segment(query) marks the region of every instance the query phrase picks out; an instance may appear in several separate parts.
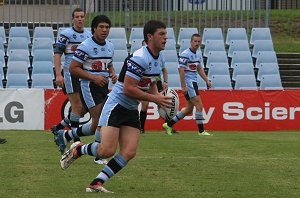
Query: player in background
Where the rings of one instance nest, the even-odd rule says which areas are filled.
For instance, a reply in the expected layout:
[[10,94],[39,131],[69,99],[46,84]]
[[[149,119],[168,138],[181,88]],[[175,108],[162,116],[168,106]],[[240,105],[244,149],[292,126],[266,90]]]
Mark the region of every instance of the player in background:
[[[112,82],[116,84],[117,78],[112,62],[112,58],[114,54],[114,48],[111,42],[106,41],[111,25],[110,19],[104,15],[98,15],[92,20],[91,29],[93,36],[87,39],[78,46],[73,57],[73,61],[71,62],[70,69],[71,74],[80,78],[80,85],[81,87],[80,92],[84,106],[88,109],[92,119],[92,123],[85,124],[76,129],[66,131],[62,130],[59,131],[57,141],[63,152],[66,147],[67,143],[73,139],[83,136],[91,135],[95,134],[96,143],[100,143],[100,128],[96,130],[101,112],[102,104],[107,96],[108,90],[109,77],[111,77]],[[103,164],[104,162],[100,159],[95,159],[95,163]]]
[[[156,81],[158,92],[160,92],[167,88],[168,88],[168,73],[166,68],[164,64],[162,68],[163,78],[164,80],[162,84],[161,74],[159,77],[157,77]],[[147,101],[141,101],[140,119],[141,124],[141,128],[140,133],[145,133],[145,128],[144,130],[145,124],[145,123],[147,116],[147,111],[149,104],[149,102]],[[144,41],[143,39],[142,46],[146,45],[145,39]]]
[[197,81],[197,72],[206,83],[209,89],[211,86],[211,82],[207,77],[204,71],[204,67],[203,58],[199,50],[198,50],[200,46],[201,42],[201,36],[198,34],[194,34],[191,36],[190,47],[182,52],[179,57],[179,65],[178,67],[181,85],[182,91],[186,99],[186,106],[179,112],[169,121],[168,121],[162,125],[168,135],[172,135],[172,126],[186,116],[192,113],[195,106],[196,110],[195,116],[197,125],[198,125],[199,135],[211,135],[204,129],[203,120],[203,105],[201,99],[199,95]]
[[[54,61],[55,65],[56,81],[56,85],[63,88],[64,91],[67,95],[71,105],[71,112],[69,116],[64,118],[61,122],[51,128],[53,134],[56,135],[59,130],[63,129],[68,126],[71,126],[72,129],[79,127],[79,120],[84,110],[81,101],[79,93],[80,86],[78,77],[71,75],[69,71],[69,67],[73,56],[76,49],[79,44],[91,36],[90,32],[84,29],[85,13],[81,8],[75,8],[72,13],[73,25],[74,26],[62,31],[59,36],[55,50]],[[61,70],[61,58],[64,53],[65,59],[63,67],[63,70]],[[80,139],[76,139],[77,142]]]
[[[148,101],[164,107],[170,107],[172,97],[164,96],[158,92],[156,84],[156,79],[160,74],[165,61],[160,54],[160,50],[164,50],[167,38],[167,33],[165,23],[155,20],[150,20],[144,26],[144,38],[147,44],[136,51],[124,61],[123,67],[119,75],[118,81],[109,94],[107,99],[103,107],[98,126],[101,127],[101,143],[92,143],[83,145],[78,142],[72,144],[69,150],[62,156],[61,163],[62,169],[66,169],[73,161],[83,155],[88,155],[99,156],[103,158],[113,157],[108,163],[90,184],[86,189],[86,192],[101,192],[110,193],[103,186],[104,182],[111,178],[127,165],[128,162],[135,157],[139,140],[140,132],[140,125],[138,107],[139,101]],[[148,92],[141,90],[140,87],[141,86],[150,88]],[[119,149],[117,149],[119,144]]]

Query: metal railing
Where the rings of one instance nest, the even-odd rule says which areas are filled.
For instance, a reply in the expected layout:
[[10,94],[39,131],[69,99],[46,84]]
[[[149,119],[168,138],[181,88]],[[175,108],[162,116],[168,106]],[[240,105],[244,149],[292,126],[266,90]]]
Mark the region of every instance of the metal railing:
[[[107,14],[111,19],[114,27],[126,27],[127,31],[134,27],[142,27],[145,22],[150,19],[156,19],[164,21],[168,27],[173,27],[175,30],[181,27],[197,27],[199,30],[205,27],[222,27],[224,32],[228,27],[245,27],[248,31],[253,27],[268,27],[269,21],[269,16],[268,14],[271,0],[97,0],[5,0],[0,3],[0,25],[9,28],[13,26],[29,26],[33,28],[36,26],[51,26],[55,29],[62,26],[70,26],[72,22],[71,17],[72,10],[77,7],[83,8],[87,14],[88,22],[96,14]],[[281,4],[287,0],[280,0]]]

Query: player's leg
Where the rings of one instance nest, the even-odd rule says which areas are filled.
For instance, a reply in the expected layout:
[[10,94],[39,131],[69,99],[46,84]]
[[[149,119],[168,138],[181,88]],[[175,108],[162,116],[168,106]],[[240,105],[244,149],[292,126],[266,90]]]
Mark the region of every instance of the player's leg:
[[[187,87],[188,91],[187,94],[184,95],[186,99],[186,104],[185,108],[184,108],[180,111],[170,120],[163,124],[163,127],[168,135],[172,135],[172,126],[182,119],[187,115],[191,113],[192,113],[193,108],[193,104],[191,103],[190,98],[194,97],[196,96],[194,84],[191,82],[186,82]],[[198,87],[196,88],[198,89]],[[198,92],[198,90],[196,91]]]
[[148,101],[141,101],[141,106],[140,117],[141,127],[141,131],[139,132],[144,133],[145,133],[145,127],[144,129],[146,119],[147,117],[147,111],[149,103]]
[[207,136],[212,135],[206,131],[205,132],[203,121],[204,120],[203,115],[203,106],[202,101],[200,96],[196,96],[191,99],[191,101],[193,105],[194,107],[195,105],[196,110],[195,117],[199,132],[198,134],[201,135],[209,135]]
[[[139,138],[140,123],[139,122],[139,114],[137,110],[129,110],[125,108],[120,105],[117,105],[115,114],[108,123],[110,125],[121,126],[118,137],[118,141],[120,146],[120,152],[114,156],[103,169],[90,184],[86,191],[89,192],[95,192],[99,186],[99,189],[105,182],[116,174],[127,165],[128,161],[132,159],[136,154]],[[111,147],[115,147],[116,139],[103,139],[103,142],[99,145],[98,150],[98,155],[105,157],[110,156],[116,149],[112,150]],[[101,138],[105,138],[106,132],[111,133],[112,131],[115,135],[117,128],[115,127],[103,126],[101,129],[103,137]]]

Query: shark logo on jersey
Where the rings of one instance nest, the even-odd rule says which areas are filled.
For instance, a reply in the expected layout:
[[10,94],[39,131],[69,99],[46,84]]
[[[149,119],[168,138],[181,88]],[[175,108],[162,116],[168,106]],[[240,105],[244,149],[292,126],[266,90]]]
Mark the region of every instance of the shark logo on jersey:
[[101,48],[101,51],[105,51],[105,48]]
[[58,43],[60,43],[66,45],[68,38],[62,35],[59,37],[59,39]]
[[188,60],[189,59],[187,59],[184,57],[180,57],[179,60],[179,64],[186,65]]
[[98,54],[98,49],[97,48],[93,48],[94,53],[97,54]]
[[84,38],[84,35],[80,34],[80,38]]
[[73,34],[73,38],[76,40],[77,39],[77,35],[75,34]]
[[156,63],[155,61],[154,66],[157,67],[158,65],[157,61]]
[[79,58],[79,59],[84,61],[85,59],[86,61],[87,56],[83,51],[77,50],[76,50],[74,54],[75,57]]
[[133,73],[137,73],[135,74],[141,75],[143,74],[143,70],[137,65],[129,60],[127,62],[127,70],[132,72]]

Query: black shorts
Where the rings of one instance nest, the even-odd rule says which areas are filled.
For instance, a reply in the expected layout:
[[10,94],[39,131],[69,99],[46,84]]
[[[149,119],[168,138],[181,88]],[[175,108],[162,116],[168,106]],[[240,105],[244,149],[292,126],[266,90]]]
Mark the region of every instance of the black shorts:
[[111,126],[119,128],[122,126],[128,126],[139,129],[140,131],[140,123],[139,114],[138,110],[130,110],[126,108],[119,104],[111,103],[110,101],[112,100],[108,99],[105,103],[103,108],[99,122],[99,126]]

